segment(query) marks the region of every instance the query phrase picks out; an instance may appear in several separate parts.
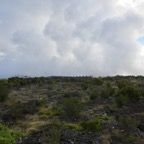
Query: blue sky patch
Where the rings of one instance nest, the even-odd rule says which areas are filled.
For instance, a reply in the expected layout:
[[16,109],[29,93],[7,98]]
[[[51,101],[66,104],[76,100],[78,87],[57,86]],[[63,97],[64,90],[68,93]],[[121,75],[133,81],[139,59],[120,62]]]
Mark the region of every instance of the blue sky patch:
[[144,44],[144,36],[140,37],[136,40],[139,42],[139,43]]

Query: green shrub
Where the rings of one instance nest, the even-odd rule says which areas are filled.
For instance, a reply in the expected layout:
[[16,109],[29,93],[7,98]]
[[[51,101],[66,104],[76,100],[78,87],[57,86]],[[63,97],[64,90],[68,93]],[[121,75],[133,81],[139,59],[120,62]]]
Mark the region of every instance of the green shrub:
[[99,119],[92,119],[94,120],[85,121],[81,123],[81,125],[84,131],[95,132],[97,132],[101,130],[102,129],[101,122]]
[[9,90],[8,85],[1,83],[0,84],[0,102],[2,102],[8,99],[9,95]]
[[125,87],[130,84],[127,80],[117,80],[117,85],[119,89],[121,89]]
[[45,105],[46,101],[44,100],[39,99],[35,100],[36,107],[37,106],[39,107]]
[[101,97],[104,98],[109,98],[110,96],[110,89],[105,89],[101,91]]
[[35,102],[34,100],[30,100],[32,101],[27,101],[29,102],[25,103],[19,101],[12,104],[8,107],[9,109],[6,114],[7,115],[3,115],[2,118],[5,122],[14,122],[25,117],[25,115],[29,114],[33,114],[37,112],[39,107],[38,106]]
[[95,117],[96,118],[100,120],[102,122],[109,120],[113,117],[109,116],[108,116],[105,114],[99,113],[101,114],[96,114]]
[[87,90],[89,86],[86,82],[82,84],[81,85],[82,90]]
[[139,121],[134,117],[127,115],[123,115],[119,117],[118,120],[118,121],[120,125],[123,129],[124,130],[129,133],[131,131],[135,130],[137,127],[139,123]]
[[129,86],[124,87],[121,91],[120,93],[128,97],[130,101],[134,102],[139,101],[140,97],[139,90],[135,87],[131,85],[127,85]]
[[65,98],[62,102],[62,107],[63,115],[62,113],[63,117],[64,117],[68,119],[73,119],[78,117],[83,105],[82,104],[81,100],[79,98],[73,97],[69,97],[71,98]]
[[43,144],[59,144],[60,138],[60,129],[58,127],[52,126],[53,127],[48,130],[50,131],[45,132],[47,131],[43,131],[41,136],[41,140]]
[[138,89],[132,85],[128,85],[126,86],[119,90],[119,91],[116,95],[115,100],[118,106],[119,107],[123,107],[121,106],[127,105],[132,102],[138,102],[140,99],[140,93],[139,89]]
[[76,98],[81,97],[81,93],[78,91],[74,91],[68,92],[68,91],[64,93],[64,98],[76,97],[78,97]]
[[121,95],[117,95],[115,99],[115,101],[118,107],[120,107],[125,106],[129,104],[129,100],[127,96],[120,94]]
[[143,88],[139,88],[139,92],[141,97],[144,97],[144,89]]
[[102,85],[103,83],[103,82],[102,78],[93,78],[92,82],[93,82],[94,85]]
[[10,86],[14,87],[12,86],[16,87],[19,87],[21,85],[20,82],[20,78],[16,77],[12,77],[8,79],[8,84],[9,82]]
[[67,92],[64,93],[64,98],[69,98],[70,96],[71,95]]
[[106,88],[100,91],[99,89],[99,91],[95,91],[90,94],[90,99],[93,100],[100,97],[104,98],[108,98],[114,95],[115,93],[115,89],[113,88]]
[[21,134],[23,133],[13,131],[9,129],[9,128],[5,126],[0,123],[0,144],[15,144],[16,140],[16,138],[17,138],[23,135]]
[[95,91],[91,93],[90,96],[90,100],[93,100],[100,97],[101,95],[102,94],[98,91]]
[[[126,138],[128,142],[132,143],[136,142],[136,136],[132,135],[130,135]],[[140,143],[139,142],[139,144],[140,144]]]

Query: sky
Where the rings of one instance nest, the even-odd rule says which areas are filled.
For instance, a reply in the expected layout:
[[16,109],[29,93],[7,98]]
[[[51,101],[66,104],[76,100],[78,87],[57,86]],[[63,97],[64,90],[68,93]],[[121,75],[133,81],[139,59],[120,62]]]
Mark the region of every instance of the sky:
[[0,0],[0,77],[3,78],[20,75],[35,76],[52,76],[56,75],[65,76],[81,76],[85,75],[100,76],[125,75],[144,75],[144,0]]

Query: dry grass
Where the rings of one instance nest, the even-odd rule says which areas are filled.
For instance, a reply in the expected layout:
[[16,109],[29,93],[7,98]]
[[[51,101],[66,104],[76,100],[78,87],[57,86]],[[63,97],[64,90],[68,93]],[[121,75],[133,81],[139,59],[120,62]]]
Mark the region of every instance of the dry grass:
[[48,121],[46,116],[32,115],[28,115],[24,121],[18,121],[17,124],[19,126],[19,130],[20,128],[27,136],[27,134],[31,134],[33,132],[37,131],[46,126],[51,123]]

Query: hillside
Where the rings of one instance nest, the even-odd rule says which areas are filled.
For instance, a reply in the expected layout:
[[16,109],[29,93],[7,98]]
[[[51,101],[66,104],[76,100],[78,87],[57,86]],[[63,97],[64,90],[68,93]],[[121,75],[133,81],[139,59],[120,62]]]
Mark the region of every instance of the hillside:
[[126,76],[100,77],[96,78],[88,76],[89,77],[37,77],[33,78],[25,77],[14,77],[7,79],[1,79],[0,82],[0,144],[143,144],[144,142],[144,76]]

